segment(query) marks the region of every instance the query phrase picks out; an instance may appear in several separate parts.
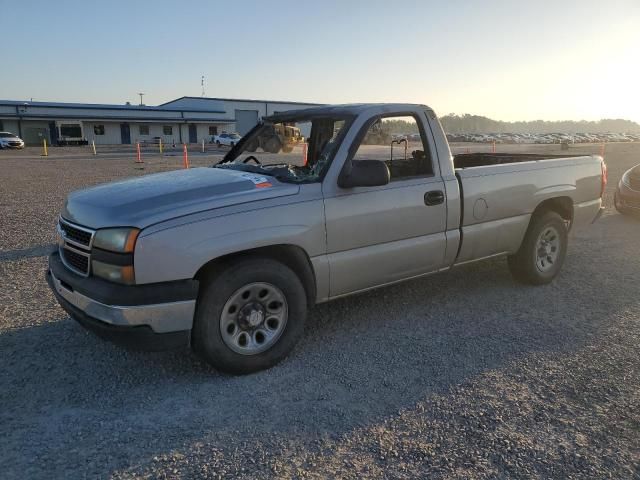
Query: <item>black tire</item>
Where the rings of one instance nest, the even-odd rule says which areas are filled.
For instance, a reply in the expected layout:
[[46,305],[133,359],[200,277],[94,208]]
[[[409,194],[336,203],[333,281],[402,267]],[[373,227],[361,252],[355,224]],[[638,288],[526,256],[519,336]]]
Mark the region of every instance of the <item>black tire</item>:
[[[247,374],[272,367],[286,357],[292,350],[302,335],[307,311],[307,299],[305,290],[299,278],[291,269],[279,262],[265,258],[249,258],[232,264],[220,272],[212,275],[202,281],[199,294],[192,333],[192,343],[196,352],[218,370],[233,374]],[[246,286],[257,282],[264,282],[274,286],[284,295],[288,315],[281,334],[266,351],[249,355],[236,352],[226,343],[222,333],[221,318],[225,304]]]
[[614,195],[614,206],[617,211],[621,214],[625,215],[629,213],[627,209],[626,209],[620,204],[618,196],[618,192],[616,191]]
[[273,137],[271,138],[265,142],[265,144],[264,148],[267,153],[271,153],[275,154],[280,152],[282,145],[278,137]]
[[[565,221],[557,212],[547,211],[535,214],[532,218],[520,248],[517,253],[508,257],[508,263],[510,271],[514,279],[522,283],[533,285],[541,285],[549,283],[558,275],[566,256],[568,241],[568,233]],[[558,243],[554,252],[548,252],[554,254],[553,263],[547,260],[552,257],[539,256],[539,243],[541,236],[556,231]],[[543,266],[539,266],[539,262],[543,262]]]
[[221,146],[221,145],[220,141],[216,141],[216,144],[219,149]]

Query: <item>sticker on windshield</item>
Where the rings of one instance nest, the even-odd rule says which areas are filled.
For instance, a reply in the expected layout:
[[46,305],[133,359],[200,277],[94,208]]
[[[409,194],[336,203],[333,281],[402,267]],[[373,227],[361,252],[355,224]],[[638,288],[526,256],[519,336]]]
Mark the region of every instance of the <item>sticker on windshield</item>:
[[254,184],[256,188],[262,188],[271,187],[272,185],[266,177],[252,174],[250,173],[244,173],[240,175],[246,179],[250,180]]

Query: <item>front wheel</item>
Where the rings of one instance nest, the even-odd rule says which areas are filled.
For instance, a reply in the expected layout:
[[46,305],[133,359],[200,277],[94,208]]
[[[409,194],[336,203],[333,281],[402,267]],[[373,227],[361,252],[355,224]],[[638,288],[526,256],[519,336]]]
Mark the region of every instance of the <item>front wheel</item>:
[[274,260],[262,258],[253,258],[238,262],[205,280],[202,284],[194,321],[193,342],[196,351],[218,370],[234,374],[246,374],[272,367],[288,355],[302,335],[307,309],[306,292],[298,276],[286,266]]
[[564,219],[556,212],[549,211],[541,214],[535,214],[532,218],[520,248],[515,254],[508,257],[508,264],[512,275],[518,282],[534,285],[541,285],[551,282],[558,274],[562,266],[567,252],[568,236],[567,228]]

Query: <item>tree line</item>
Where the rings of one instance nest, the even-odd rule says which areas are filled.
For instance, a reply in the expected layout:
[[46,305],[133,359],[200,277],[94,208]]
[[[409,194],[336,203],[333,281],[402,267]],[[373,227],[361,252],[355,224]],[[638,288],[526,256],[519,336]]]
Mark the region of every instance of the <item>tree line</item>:
[[461,115],[449,114],[440,118],[444,130],[448,133],[580,133],[640,133],[640,124],[629,120],[621,119],[603,119],[596,121],[546,121],[542,120],[509,122],[495,120],[482,116],[466,114]]
[[[546,121],[542,120],[510,122],[494,120],[483,116],[467,114],[460,115],[450,114],[439,118],[446,133],[536,133],[540,134],[549,133],[640,133],[640,124],[629,120],[621,119],[604,119],[596,121]],[[383,129],[389,133],[400,134],[418,133],[416,123],[397,119],[390,119],[383,122]]]

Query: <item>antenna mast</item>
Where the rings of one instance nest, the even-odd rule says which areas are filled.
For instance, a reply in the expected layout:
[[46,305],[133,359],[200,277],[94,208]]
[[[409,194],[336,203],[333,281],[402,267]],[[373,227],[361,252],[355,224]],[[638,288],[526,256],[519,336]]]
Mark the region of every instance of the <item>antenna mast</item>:
[[201,77],[201,85],[202,89],[201,94],[202,97],[205,97],[205,88],[204,84],[205,80],[205,76],[203,74]]

